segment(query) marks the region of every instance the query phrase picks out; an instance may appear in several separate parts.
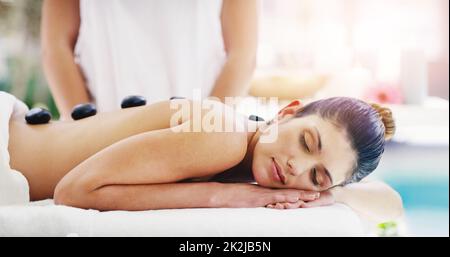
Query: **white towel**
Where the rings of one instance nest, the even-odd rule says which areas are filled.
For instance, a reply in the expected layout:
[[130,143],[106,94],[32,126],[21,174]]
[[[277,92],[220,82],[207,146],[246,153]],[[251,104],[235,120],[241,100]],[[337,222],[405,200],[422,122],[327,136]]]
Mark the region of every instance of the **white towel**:
[[22,102],[12,95],[0,91],[0,206],[5,205],[11,205],[29,203],[29,188],[27,180],[21,173],[10,168],[10,158],[8,150],[9,136],[9,122],[12,117],[23,117],[28,110],[28,107]]
[[370,232],[364,220],[359,217],[350,207],[340,204],[322,207],[301,209],[281,210],[266,208],[207,208],[154,210],[133,212],[125,211],[100,212],[95,210],[85,210],[63,206],[54,206],[52,199],[21,206],[8,206],[0,207],[0,237],[9,236],[126,236],[200,237],[223,236],[261,237],[274,236],[280,237],[291,236],[365,236]]

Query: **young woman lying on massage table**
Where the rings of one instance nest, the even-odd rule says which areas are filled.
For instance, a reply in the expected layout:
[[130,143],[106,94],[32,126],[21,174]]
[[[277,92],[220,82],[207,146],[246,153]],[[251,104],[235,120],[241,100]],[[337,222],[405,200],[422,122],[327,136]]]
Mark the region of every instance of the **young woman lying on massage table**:
[[[402,203],[398,194],[383,182],[362,180],[377,167],[384,150],[385,141],[393,136],[395,125],[390,110],[377,105],[371,105],[356,99],[340,97],[316,101],[304,106],[297,100],[282,109],[269,123],[260,119],[250,120],[235,113],[233,109],[217,101],[208,100],[208,109],[204,103],[178,99],[106,113],[75,121],[59,121],[41,125],[28,125],[21,117],[10,120],[10,135],[9,148],[12,168],[22,172],[29,182],[31,200],[39,200],[54,197],[56,204],[103,210],[138,210],[205,207],[218,208],[265,207],[283,209],[301,208],[328,205],[337,202],[346,204],[362,215],[380,221],[394,218],[402,214]],[[215,121],[208,125],[223,128],[245,128],[223,132],[204,128],[208,119]],[[220,119],[209,119],[216,114],[220,115]],[[196,117],[201,119],[200,126],[195,121]],[[200,118],[195,115],[195,110],[200,111]],[[173,105],[185,108],[182,112]]]

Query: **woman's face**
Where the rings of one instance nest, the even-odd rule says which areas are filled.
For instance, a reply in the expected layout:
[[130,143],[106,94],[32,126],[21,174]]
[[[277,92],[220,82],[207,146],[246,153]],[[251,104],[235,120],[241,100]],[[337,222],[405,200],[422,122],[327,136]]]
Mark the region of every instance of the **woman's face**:
[[261,186],[273,188],[291,188],[316,191],[322,191],[343,182],[349,177],[350,173],[356,162],[356,154],[347,138],[345,131],[329,121],[323,119],[317,115],[310,115],[299,118],[292,118],[298,107],[291,106],[281,110],[278,122],[270,126],[278,126],[278,136],[276,141],[272,143],[257,142],[254,149],[252,169],[255,180]]

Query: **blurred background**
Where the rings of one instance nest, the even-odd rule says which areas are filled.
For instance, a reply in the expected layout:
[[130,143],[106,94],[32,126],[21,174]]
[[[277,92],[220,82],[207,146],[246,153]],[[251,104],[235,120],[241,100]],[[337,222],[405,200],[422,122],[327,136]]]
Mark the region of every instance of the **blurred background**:
[[[449,0],[262,0],[258,57],[258,65],[250,92],[251,96],[276,96],[287,101],[294,98],[300,98],[309,101],[319,98],[334,96],[350,96],[389,105],[393,109],[398,125],[397,135],[387,146],[386,155],[375,175],[386,181],[402,194],[406,211],[406,231],[407,235],[448,236],[449,232],[449,112]],[[22,100],[30,107],[42,105],[48,108],[57,119],[58,113],[43,75],[40,56],[40,20],[42,0],[0,0],[0,90],[10,92]],[[274,114],[269,112],[258,113],[264,117]]]
[[0,90],[9,92],[21,99],[30,107],[38,105],[42,105],[48,108],[53,113],[54,117],[58,118],[59,114],[51,96],[50,91],[46,83],[41,65],[40,48],[40,23],[42,0],[0,0]]

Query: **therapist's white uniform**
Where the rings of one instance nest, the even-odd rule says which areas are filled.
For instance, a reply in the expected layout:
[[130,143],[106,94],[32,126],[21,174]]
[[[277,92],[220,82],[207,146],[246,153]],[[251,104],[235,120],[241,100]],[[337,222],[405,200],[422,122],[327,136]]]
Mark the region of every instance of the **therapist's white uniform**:
[[149,103],[162,100],[166,100],[172,96],[183,96],[191,98],[195,88],[201,89],[202,96],[206,98],[210,94],[226,60],[220,17],[222,4],[222,0],[80,0],[80,10],[81,22],[79,34],[75,50],[76,61],[80,66],[85,77],[88,89],[94,98],[99,111],[108,111],[120,108],[120,103],[123,98],[129,95],[141,95],[146,97]]

